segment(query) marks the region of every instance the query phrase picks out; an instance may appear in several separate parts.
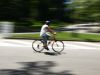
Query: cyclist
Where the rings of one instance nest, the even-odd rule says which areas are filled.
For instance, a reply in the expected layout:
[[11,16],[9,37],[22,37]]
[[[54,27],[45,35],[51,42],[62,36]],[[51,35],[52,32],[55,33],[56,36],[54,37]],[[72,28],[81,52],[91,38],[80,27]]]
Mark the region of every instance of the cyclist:
[[48,50],[49,50],[48,46],[47,45],[47,41],[51,35],[47,32],[49,32],[54,35],[57,33],[55,32],[49,27],[50,23],[50,21],[45,21],[45,24],[41,27],[40,36],[41,37],[43,41],[42,41],[45,49]]

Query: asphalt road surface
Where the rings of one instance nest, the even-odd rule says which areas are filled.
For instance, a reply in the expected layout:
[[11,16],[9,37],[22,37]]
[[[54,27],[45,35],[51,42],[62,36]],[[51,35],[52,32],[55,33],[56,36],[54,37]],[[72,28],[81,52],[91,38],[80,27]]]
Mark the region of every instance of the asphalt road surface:
[[64,41],[65,47],[64,51],[60,54],[54,53],[50,48],[50,51],[48,51],[44,50],[42,53],[38,53],[34,52],[31,46],[33,40],[24,40],[4,39],[0,39],[0,75],[100,75],[100,44],[98,41],[97,43],[93,42],[82,42]]

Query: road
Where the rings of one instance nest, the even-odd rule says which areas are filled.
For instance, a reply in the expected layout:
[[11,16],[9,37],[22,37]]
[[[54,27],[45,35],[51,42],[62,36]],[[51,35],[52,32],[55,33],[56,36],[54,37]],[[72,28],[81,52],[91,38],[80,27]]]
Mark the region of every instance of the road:
[[64,41],[65,47],[64,51],[60,54],[54,53],[50,47],[50,51],[46,51],[45,49],[42,53],[37,53],[32,50],[31,44],[33,40],[24,40],[4,39],[0,39],[0,75],[100,75],[100,44],[98,41],[97,43],[93,42],[82,42],[68,41]]

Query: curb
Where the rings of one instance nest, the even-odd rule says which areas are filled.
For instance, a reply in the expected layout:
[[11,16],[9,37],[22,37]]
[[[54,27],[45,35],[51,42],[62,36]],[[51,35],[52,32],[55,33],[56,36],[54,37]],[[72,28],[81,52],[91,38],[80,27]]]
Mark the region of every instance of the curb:
[[[61,41],[73,41],[86,42],[100,42],[100,41],[90,40],[92,39],[87,39],[85,40],[58,40]],[[16,39],[23,40],[21,39],[26,40],[42,40],[38,38],[37,39],[35,38],[36,39],[32,38],[3,38],[6,39]]]

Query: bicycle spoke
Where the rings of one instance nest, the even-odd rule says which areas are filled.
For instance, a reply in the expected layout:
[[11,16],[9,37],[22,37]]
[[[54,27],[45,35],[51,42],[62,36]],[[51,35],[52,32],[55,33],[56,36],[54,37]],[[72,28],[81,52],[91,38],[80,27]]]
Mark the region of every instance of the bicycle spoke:
[[35,40],[32,44],[32,48],[35,50],[33,51],[40,52],[43,50],[43,43],[39,40]]
[[60,52],[64,50],[64,43],[61,41],[57,41],[52,44],[52,49],[56,52]]

